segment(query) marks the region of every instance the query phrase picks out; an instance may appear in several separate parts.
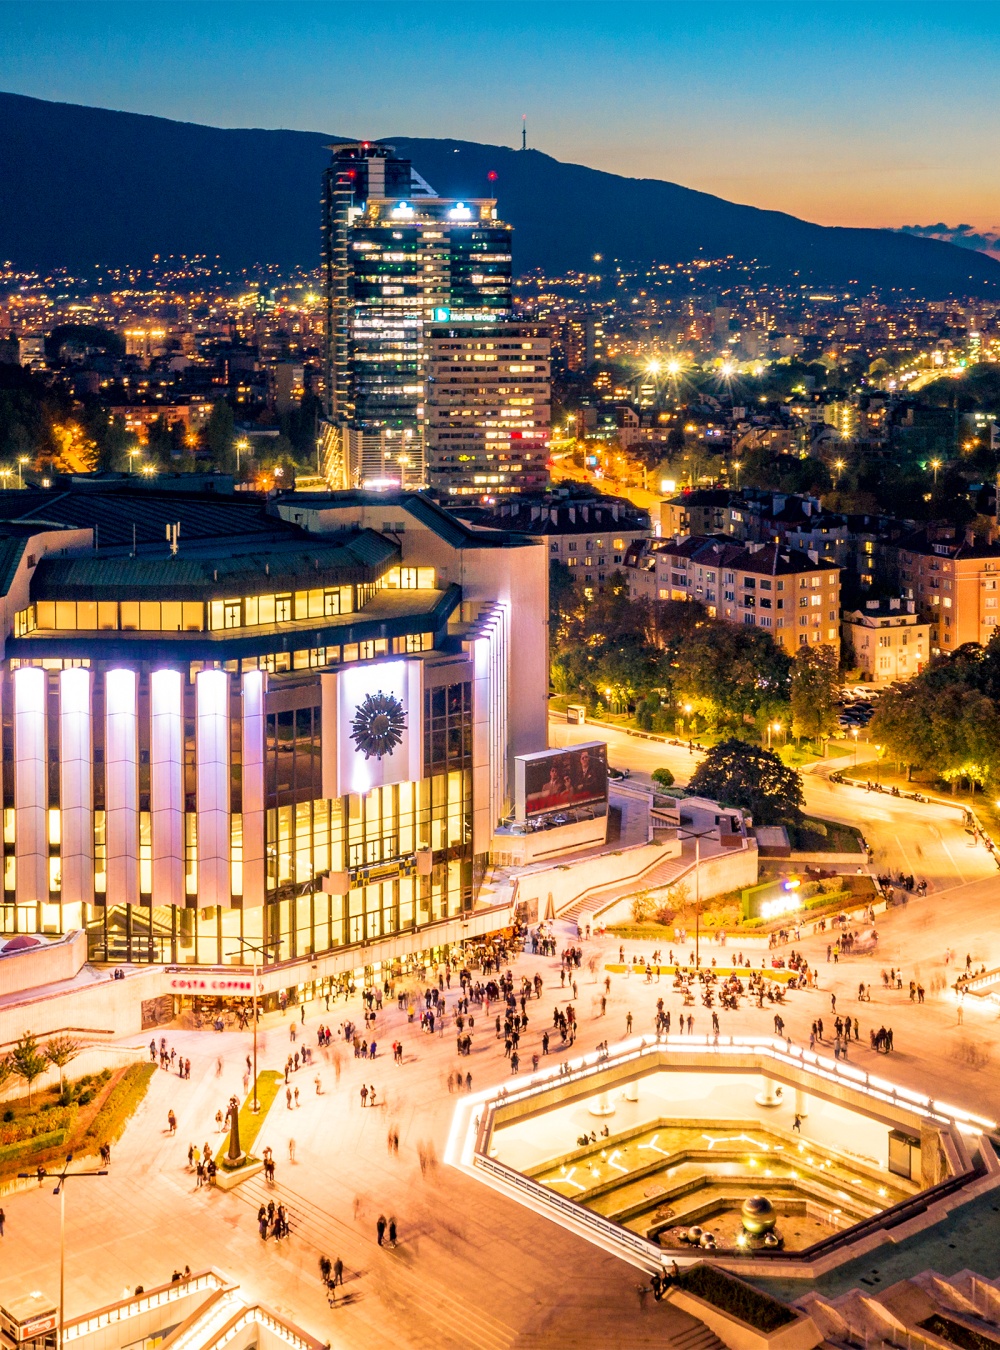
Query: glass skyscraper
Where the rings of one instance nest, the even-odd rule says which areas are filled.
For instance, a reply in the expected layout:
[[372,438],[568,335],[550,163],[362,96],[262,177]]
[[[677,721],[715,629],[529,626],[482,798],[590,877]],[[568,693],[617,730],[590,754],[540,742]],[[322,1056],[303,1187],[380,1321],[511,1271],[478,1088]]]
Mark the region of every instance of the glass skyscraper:
[[441,199],[390,146],[378,142],[332,146],[333,160],[324,177],[323,228],[327,323],[326,399],[328,416],[343,441],[344,486],[417,486],[425,482],[424,409],[429,349],[425,331],[431,322],[494,323],[511,315],[511,228],[497,219],[495,199]]

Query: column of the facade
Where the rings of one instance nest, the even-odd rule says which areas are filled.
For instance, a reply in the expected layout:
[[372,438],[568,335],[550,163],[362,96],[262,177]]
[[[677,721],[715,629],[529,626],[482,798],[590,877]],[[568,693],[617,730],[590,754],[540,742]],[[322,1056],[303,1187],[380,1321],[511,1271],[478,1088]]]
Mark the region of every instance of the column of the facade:
[[47,760],[46,747],[46,672],[36,667],[22,667],[14,672],[15,824],[16,895],[19,903],[24,904],[47,901],[49,897]]
[[114,669],[105,674],[105,780],[107,879],[107,902],[109,906],[139,903],[139,853],[137,676],[134,670]]
[[243,907],[258,906],[264,904],[266,875],[264,747],[264,674],[260,671],[251,671],[243,674],[242,743],[242,805]]
[[152,863],[152,896],[154,905],[184,906],[184,868],[183,676],[177,670],[163,669],[152,672],[150,679],[150,796]]
[[203,670],[196,676],[196,767],[198,878],[198,901],[201,906],[232,905],[231,858],[229,676],[224,670]]
[[92,673],[86,668],[70,668],[59,672],[59,775],[60,785],[61,899],[66,904],[94,904],[94,890],[93,748],[91,695]]

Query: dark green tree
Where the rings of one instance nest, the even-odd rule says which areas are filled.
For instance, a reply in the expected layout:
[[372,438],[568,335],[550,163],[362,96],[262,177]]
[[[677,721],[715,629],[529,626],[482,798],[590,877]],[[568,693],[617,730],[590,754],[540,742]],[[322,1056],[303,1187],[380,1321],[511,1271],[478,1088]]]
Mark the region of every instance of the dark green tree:
[[693,795],[703,796],[727,806],[739,807],[750,812],[756,825],[797,825],[802,817],[803,792],[799,773],[785,766],[775,753],[733,737],[710,749],[690,780],[688,790]]
[[215,467],[224,472],[231,472],[235,470],[236,460],[234,444],[235,438],[235,423],[232,409],[225,400],[219,400],[214,405],[204,429],[203,440]]
[[790,696],[793,736],[819,739],[830,734],[835,724],[838,683],[838,665],[836,653],[832,647],[823,645],[800,647],[792,664],[790,683]]

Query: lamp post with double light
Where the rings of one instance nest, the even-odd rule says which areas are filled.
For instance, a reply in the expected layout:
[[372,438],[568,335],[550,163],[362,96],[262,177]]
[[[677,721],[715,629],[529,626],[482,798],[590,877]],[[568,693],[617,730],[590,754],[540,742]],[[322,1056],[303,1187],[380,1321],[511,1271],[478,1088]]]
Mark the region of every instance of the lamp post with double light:
[[62,1350],[64,1333],[65,1315],[65,1190],[68,1180],[80,1177],[95,1177],[108,1175],[107,1169],[87,1169],[70,1171],[69,1167],[73,1160],[73,1155],[68,1153],[61,1172],[47,1172],[41,1165],[36,1173],[19,1173],[19,1178],[26,1179],[36,1175],[40,1183],[48,1176],[52,1177],[57,1183],[53,1192],[60,1200],[60,1243],[59,1302],[56,1350]]

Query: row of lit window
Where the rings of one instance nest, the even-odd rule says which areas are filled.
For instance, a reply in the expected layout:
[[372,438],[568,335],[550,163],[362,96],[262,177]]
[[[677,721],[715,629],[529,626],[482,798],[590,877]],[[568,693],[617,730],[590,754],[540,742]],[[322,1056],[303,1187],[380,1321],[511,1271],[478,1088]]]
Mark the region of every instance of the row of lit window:
[[[391,654],[404,655],[434,650],[434,635],[430,632],[405,634],[391,639],[378,639],[335,646],[319,647],[261,655],[222,663],[194,661],[189,664],[189,676],[191,680],[203,669],[219,667],[231,673],[262,670],[272,673],[284,673],[364,660],[371,660]],[[9,662],[12,672],[24,666],[56,671],[73,668],[90,668],[91,659],[35,658],[27,659],[13,658]]]
[[351,613],[355,608],[354,590],[350,585],[274,594],[208,601],[40,601],[15,615],[14,636],[21,637],[37,629],[63,631],[150,631],[169,632],[217,630],[287,623]]

